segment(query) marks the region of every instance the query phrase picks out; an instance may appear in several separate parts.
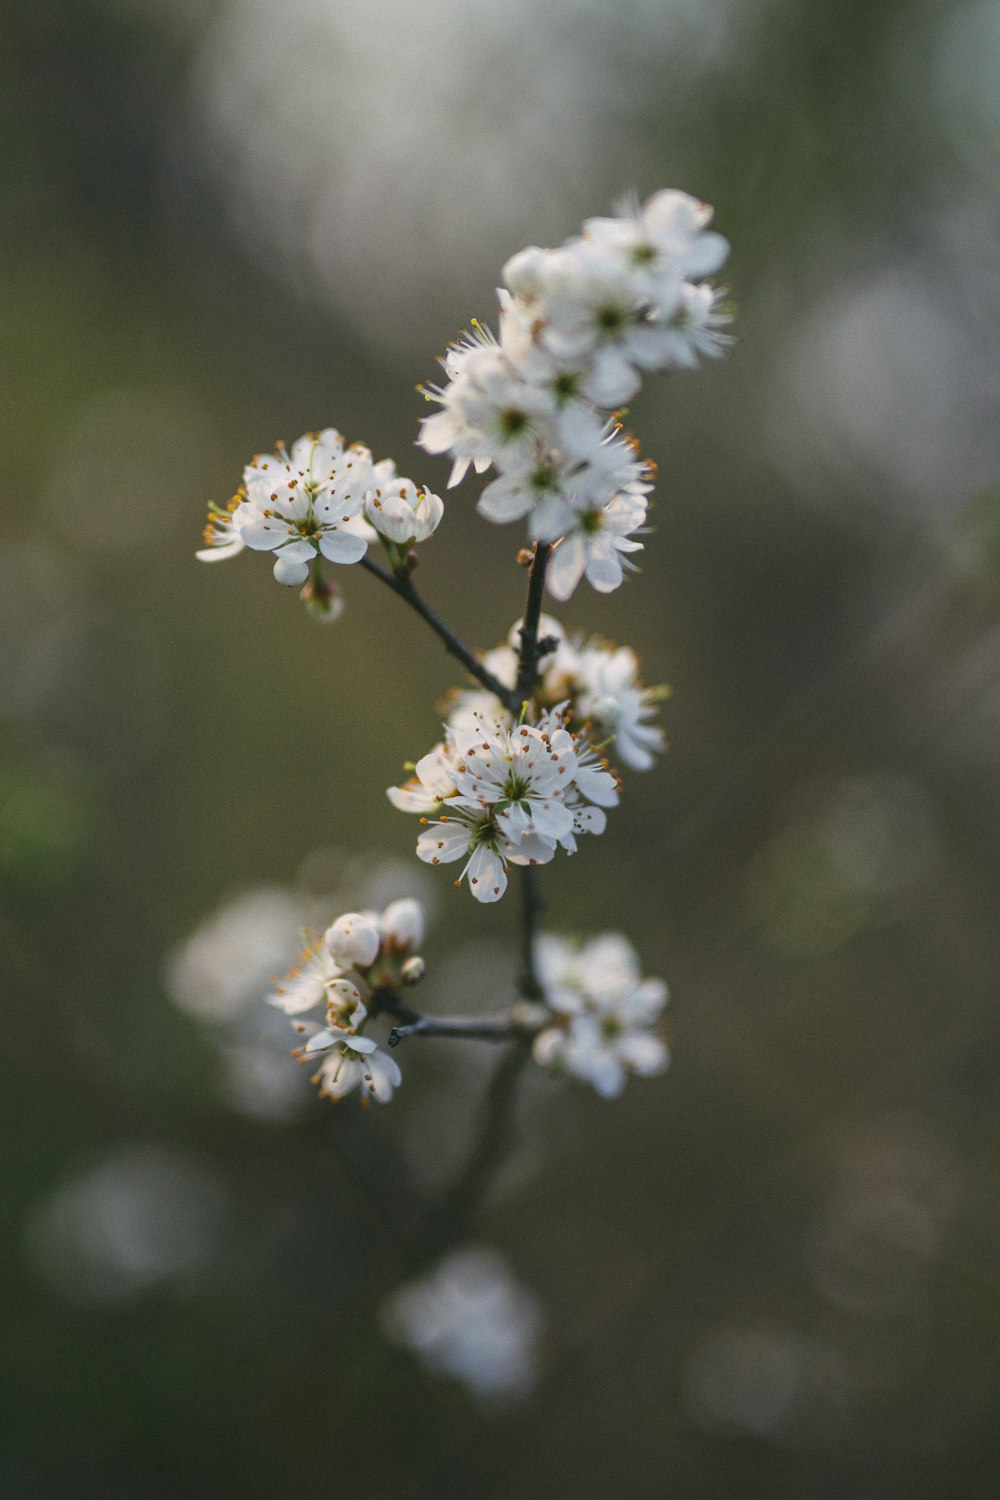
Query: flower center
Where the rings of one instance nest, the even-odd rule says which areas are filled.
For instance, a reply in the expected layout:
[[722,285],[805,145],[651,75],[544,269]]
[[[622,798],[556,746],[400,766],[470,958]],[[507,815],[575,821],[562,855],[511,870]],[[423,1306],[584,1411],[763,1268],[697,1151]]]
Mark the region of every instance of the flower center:
[[596,317],[597,326],[602,333],[613,335],[621,332],[626,324],[626,314],[620,307],[613,305],[606,305],[598,310]]
[[523,432],[528,424],[528,417],[524,411],[514,408],[509,408],[499,413],[499,425],[502,436],[506,438],[512,438]]

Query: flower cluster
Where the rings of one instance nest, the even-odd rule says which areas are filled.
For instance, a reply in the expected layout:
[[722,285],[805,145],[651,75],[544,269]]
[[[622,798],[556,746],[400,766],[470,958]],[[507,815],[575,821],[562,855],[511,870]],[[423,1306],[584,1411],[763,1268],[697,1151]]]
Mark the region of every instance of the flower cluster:
[[[291,1020],[322,1095],[338,1100],[352,1090],[385,1103],[402,1080],[396,1061],[366,1033],[375,1017],[389,1015],[397,1023],[388,1041],[445,1035],[515,1043],[546,1069],[582,1080],[606,1098],[620,1094],[629,1076],[662,1073],[669,1054],[655,1027],[668,997],[662,980],[645,978],[627,939],[615,933],[579,942],[536,934],[539,899],[534,868],[576,849],[579,836],[602,833],[621,786],[603,753],[610,743],[625,767],[647,771],[665,745],[655,706],[668,690],[644,686],[636,653],[596,636],[571,635],[541,610],[544,591],[565,602],[584,578],[600,593],[617,589],[641,549],[655,469],[623,427],[621,405],[636,396],[646,372],[689,369],[728,347],[730,312],[709,280],[727,259],[728,242],[710,229],[711,209],[686,194],[668,189],[592,220],[558,249],[526,248],[504,266],[497,335],[475,322],[442,358],[446,379],[423,394],[439,408],[422,421],[419,442],[428,453],[451,455],[451,487],[471,470],[489,475],[476,506],[489,522],[525,521],[533,548],[518,559],[531,565],[524,614],[503,643],[479,657],[423,598],[414,583],[412,548],[432,536],[443,516],[442,501],[330,427],[253,459],[228,507],[211,506],[200,559],[216,562],[248,549],[271,553],[277,581],[297,588],[312,614],[333,620],[341,607],[324,565],[360,563],[420,617],[475,682],[445,700],[443,737],[388,794],[394,806],[421,818],[416,853],[425,864],[454,864],[477,902],[495,904],[506,892],[509,867],[524,867],[521,1003],[494,1017],[420,1016],[401,993],[422,976],[423,915],[413,900],[340,916],[268,997]],[[451,1349],[451,1313],[439,1325],[428,1313],[426,1343]],[[374,561],[367,550],[378,543],[386,565]]]
[[279,442],[274,453],[255,457],[244,470],[242,487],[226,509],[211,505],[204,536],[206,546],[196,554],[201,561],[215,561],[238,555],[244,548],[275,553],[274,574],[278,582],[292,586],[304,585],[321,558],[344,565],[360,561],[372,541],[381,538],[395,562],[413,545],[430,537],[444,514],[440,498],[398,474],[391,458],[375,462],[369,450],[359,443],[346,446],[340,432],[329,428],[299,438],[289,450]]
[[707,229],[712,210],[684,193],[664,189],[643,204],[623,203],[616,217],[591,219],[559,249],[526,248],[506,263],[500,297],[500,338],[478,324],[448,349],[442,361],[448,379],[444,386],[426,386],[423,393],[441,409],[423,420],[419,442],[430,453],[448,453],[454,460],[449,485],[458,484],[472,464],[481,474],[492,466],[498,473],[479,498],[478,512],[495,523],[527,518],[530,538],[558,545],[548,570],[547,587],[555,599],[567,600],[583,576],[600,593],[617,589],[641,544],[633,537],[644,525],[654,466],[639,458],[635,439],[625,434],[611,413],[638,392],[644,371],[692,368],[700,355],[719,355],[731,340],[722,330],[730,317],[717,290],[702,280],[721,268],[729,249],[724,237]]
[[[313,1080],[323,1096],[338,1100],[361,1084],[363,1095],[387,1103],[402,1077],[396,1061],[362,1033],[374,996],[420,980],[425,967],[416,950],[422,942],[424,926],[423,910],[416,901],[405,899],[391,903],[382,913],[354,912],[340,916],[268,997],[269,1003],[293,1018],[294,1029],[306,1039],[295,1055],[303,1062],[321,1061]],[[301,1018],[322,1007],[325,1024]]]
[[[614,739],[616,759],[633,770],[646,770],[652,767],[654,753],[664,750],[663,730],[648,721],[655,715],[657,702],[670,693],[667,687],[645,688],[639,680],[639,662],[634,650],[595,638],[569,637],[554,617],[541,615],[538,636],[547,648],[541,658],[534,700],[543,710],[567,703],[572,727],[589,728],[600,742]],[[467,689],[453,695],[448,705],[448,727],[455,732],[467,727],[477,713],[502,723],[512,719],[498,698],[482,690]],[[505,643],[484,654],[483,665],[506,687],[513,689],[517,679],[519,646],[523,621],[516,621]]]
[[669,1060],[668,1049],[654,1029],[669,996],[663,980],[641,977],[638,958],[628,941],[619,934],[607,934],[578,946],[552,934],[542,934],[536,948],[536,965],[544,996],[553,1024],[541,1028],[533,1043],[534,1059],[544,1067],[573,1076],[591,1085],[604,1098],[618,1097],[629,1075],[652,1076],[664,1072]]
[[474,711],[455,726],[445,726],[445,740],[416,763],[414,776],[403,786],[387,789],[390,800],[399,810],[435,815],[421,818],[425,828],[417,841],[417,857],[431,865],[466,860],[456,885],[467,877],[472,895],[483,904],[497,901],[507,888],[507,865],[539,865],[551,861],[558,847],[575,853],[577,834],[602,833],[607,823],[603,808],[618,805],[618,782],[581,730],[573,734],[565,726],[565,704],[543,714],[537,723],[508,724]]

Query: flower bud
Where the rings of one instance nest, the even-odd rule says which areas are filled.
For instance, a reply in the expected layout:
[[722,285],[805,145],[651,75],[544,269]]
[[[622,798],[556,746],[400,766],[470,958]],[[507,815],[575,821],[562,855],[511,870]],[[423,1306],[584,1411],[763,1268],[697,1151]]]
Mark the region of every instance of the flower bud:
[[418,955],[411,955],[403,964],[400,970],[400,980],[405,985],[412,985],[417,983],[424,977],[425,965],[423,958]]
[[390,904],[383,912],[380,920],[382,929],[386,938],[397,950],[408,951],[419,947],[423,939],[424,931],[424,919],[422,909],[419,903],[412,899],[401,899]]
[[343,613],[344,601],[339,588],[321,577],[315,577],[308,580],[298,595],[304,604],[309,615],[320,623],[332,623]]
[[378,956],[381,940],[379,929],[369,917],[358,913],[348,913],[338,918],[325,934],[325,941],[338,965],[344,968],[355,967],[361,969],[367,969]]

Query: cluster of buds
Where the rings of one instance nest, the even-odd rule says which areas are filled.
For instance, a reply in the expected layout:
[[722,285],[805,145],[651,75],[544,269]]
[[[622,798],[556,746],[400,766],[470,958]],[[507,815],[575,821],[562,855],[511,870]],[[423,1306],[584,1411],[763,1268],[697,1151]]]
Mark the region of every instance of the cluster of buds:
[[[371,1015],[377,1011],[380,996],[421,980],[425,963],[416,951],[423,939],[424,917],[418,902],[407,899],[394,902],[382,912],[350,912],[337,918],[319,941],[308,948],[297,965],[268,996],[269,1002],[292,1018],[293,1028],[305,1039],[294,1055],[304,1063],[320,1062],[313,1079],[322,1095],[337,1101],[361,1084],[363,1097],[387,1103],[402,1077],[396,1061],[362,1033]],[[306,1015],[320,1010],[324,1021]]]

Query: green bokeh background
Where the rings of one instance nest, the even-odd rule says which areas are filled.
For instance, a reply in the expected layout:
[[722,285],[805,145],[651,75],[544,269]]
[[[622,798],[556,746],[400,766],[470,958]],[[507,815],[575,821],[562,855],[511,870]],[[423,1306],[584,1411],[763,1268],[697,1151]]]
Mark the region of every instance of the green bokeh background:
[[[995,1494],[1000,1256],[997,973],[1000,473],[997,402],[1000,9],[993,3],[603,3],[380,5],[14,0],[0,51],[3,554],[0,558],[0,817],[6,1425],[0,1484],[11,1497],[301,1495],[659,1496],[934,1500]],[[669,756],[650,776],[633,775],[605,836],[544,873],[553,927],[626,930],[672,990],[672,1071],[611,1103],[534,1079],[481,1230],[547,1309],[539,1384],[516,1406],[490,1411],[379,1339],[374,1309],[398,1279],[413,1180],[425,1188],[471,1134],[483,1078],[478,1053],[411,1050],[399,1103],[368,1114],[313,1102],[273,1118],[240,1111],[220,1086],[220,1030],[171,1003],[168,958],[233,893],[278,885],[309,912],[332,886],[348,905],[381,859],[411,860],[414,832],[382,792],[435,739],[437,699],[459,678],[435,641],[366,575],[344,572],[345,617],[320,630],[255,557],[210,570],[193,563],[206,500],[228,497],[250,452],[328,422],[441,489],[447,468],[411,449],[434,354],[473,315],[492,317],[498,266],[527,240],[555,243],[625,190],[670,184],[706,198],[729,239],[740,343],[729,361],[649,386],[632,418],[661,475],[643,574],[607,599],[581,589],[560,614],[568,625],[636,645],[649,682],[670,681]],[[476,521],[466,485],[419,570],[425,593],[475,645],[500,640],[521,608],[516,535]],[[488,1006],[483,977],[517,943],[514,903],[480,911],[442,880],[422,1004]],[[144,1207],[145,1261],[107,1261],[102,1227],[73,1218],[74,1191],[123,1161],[166,1187]]]

